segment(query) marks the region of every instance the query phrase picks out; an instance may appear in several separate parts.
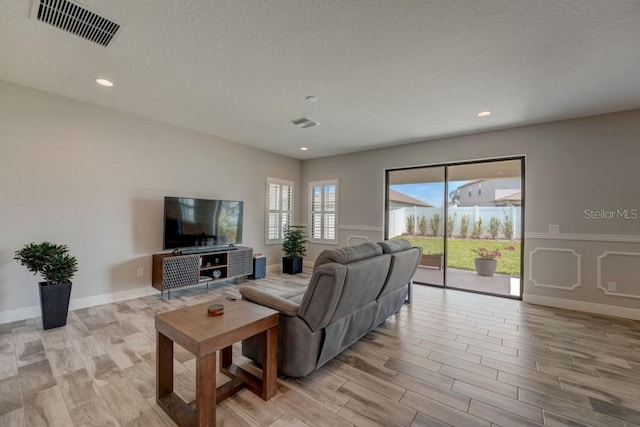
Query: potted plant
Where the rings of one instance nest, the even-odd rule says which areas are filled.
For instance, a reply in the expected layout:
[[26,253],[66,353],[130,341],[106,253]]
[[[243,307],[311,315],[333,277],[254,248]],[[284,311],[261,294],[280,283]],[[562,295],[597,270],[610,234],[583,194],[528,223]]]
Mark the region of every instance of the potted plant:
[[478,276],[492,277],[494,275],[497,265],[497,259],[501,258],[501,253],[497,250],[490,251],[486,248],[482,247],[481,248],[473,249],[471,250],[479,256],[475,258],[475,266]]
[[15,253],[14,259],[27,268],[29,272],[42,276],[44,281],[39,283],[43,328],[44,330],[60,327],[66,325],[72,283],[71,279],[77,270],[77,259],[70,255],[66,245],[59,245],[48,242],[37,243],[29,243]]
[[303,260],[303,256],[306,255],[306,249],[307,237],[304,226],[290,226],[284,233],[284,239],[282,244],[284,253],[282,260],[283,273],[292,274],[296,274],[302,272]]

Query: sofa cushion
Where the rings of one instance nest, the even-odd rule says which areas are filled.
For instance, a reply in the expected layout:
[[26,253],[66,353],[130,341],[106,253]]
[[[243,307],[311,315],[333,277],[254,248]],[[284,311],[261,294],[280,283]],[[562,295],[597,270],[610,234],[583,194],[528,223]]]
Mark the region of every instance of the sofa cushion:
[[392,240],[388,240],[377,243],[382,249],[383,253],[387,254],[391,254],[402,251],[407,250],[412,248],[411,244],[409,241],[402,239],[396,239]]
[[322,251],[316,260],[314,265],[314,269],[321,265],[332,262],[345,265],[364,259],[383,254],[380,246],[370,242],[366,242],[362,244],[343,248],[329,249]]

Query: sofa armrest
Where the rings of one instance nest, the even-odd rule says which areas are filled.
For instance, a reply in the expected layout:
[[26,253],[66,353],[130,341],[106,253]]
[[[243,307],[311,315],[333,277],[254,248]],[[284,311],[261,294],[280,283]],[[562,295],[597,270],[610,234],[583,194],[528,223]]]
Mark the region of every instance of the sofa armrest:
[[299,304],[274,294],[255,287],[248,287],[244,286],[239,288],[239,291],[243,298],[254,303],[279,311],[283,315],[292,317],[298,315]]

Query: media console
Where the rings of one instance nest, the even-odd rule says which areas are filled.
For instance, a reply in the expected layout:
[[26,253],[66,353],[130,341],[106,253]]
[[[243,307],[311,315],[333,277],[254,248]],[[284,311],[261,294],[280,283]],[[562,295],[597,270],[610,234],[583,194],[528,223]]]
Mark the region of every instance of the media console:
[[164,295],[164,291],[168,291],[169,299],[171,290],[197,285],[206,284],[216,281],[246,276],[253,274],[253,248],[238,246],[233,246],[224,250],[216,249],[206,252],[181,254],[163,253],[153,255],[152,280],[152,286]]
[[219,246],[195,247],[180,250],[176,249],[172,254],[177,255],[185,255],[207,253],[218,252],[234,250],[238,250],[238,247],[234,245],[221,245]]

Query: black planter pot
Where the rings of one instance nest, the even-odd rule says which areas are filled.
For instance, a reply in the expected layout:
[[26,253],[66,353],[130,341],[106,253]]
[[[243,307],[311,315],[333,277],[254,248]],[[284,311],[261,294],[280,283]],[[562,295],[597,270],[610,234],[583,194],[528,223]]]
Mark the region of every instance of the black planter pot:
[[303,257],[295,258],[290,258],[282,257],[282,267],[283,273],[290,274],[296,274],[302,272],[303,264]]
[[39,282],[43,328],[45,330],[56,328],[66,325],[67,321],[67,317],[70,298],[72,284],[71,281],[53,285],[49,285],[45,282]]

